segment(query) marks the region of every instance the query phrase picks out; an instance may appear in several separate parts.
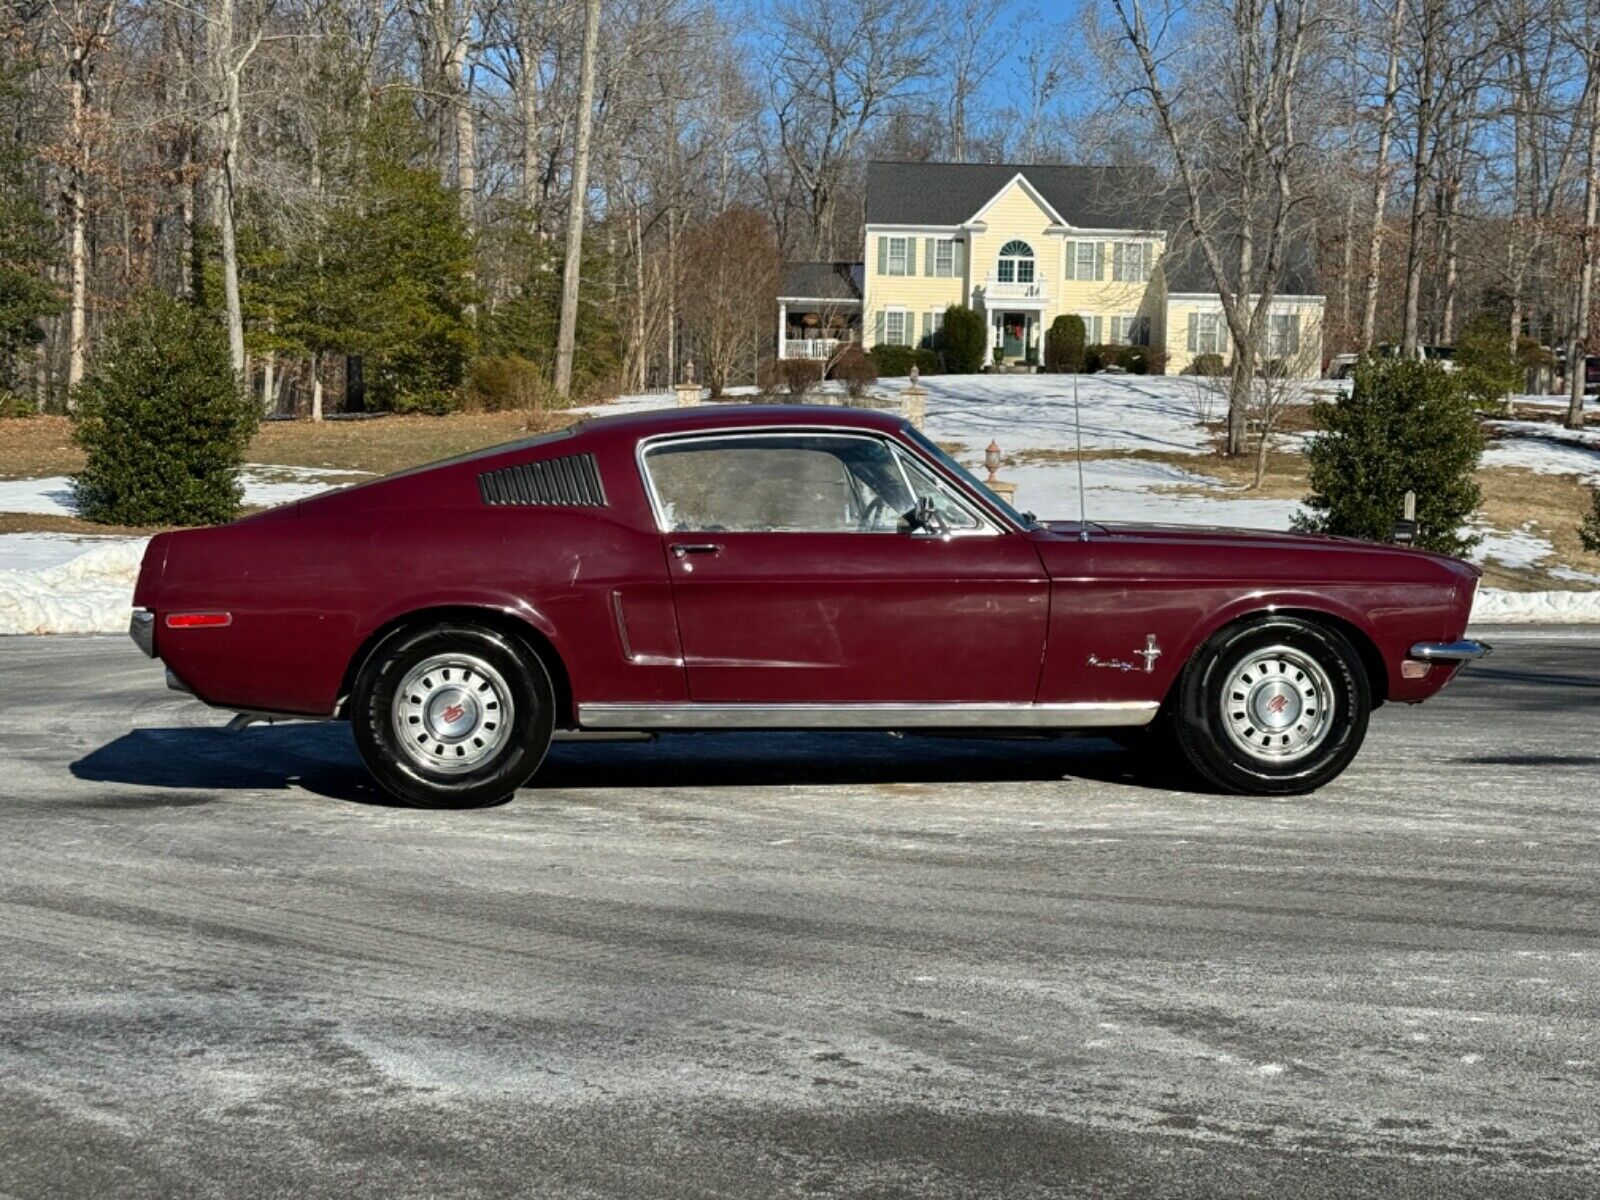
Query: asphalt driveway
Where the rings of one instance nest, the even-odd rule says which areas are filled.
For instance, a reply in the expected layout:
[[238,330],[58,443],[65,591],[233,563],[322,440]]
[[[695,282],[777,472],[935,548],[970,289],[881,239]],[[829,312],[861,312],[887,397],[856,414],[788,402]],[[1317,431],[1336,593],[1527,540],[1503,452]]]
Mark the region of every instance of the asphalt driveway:
[[368,784],[344,727],[292,725],[225,733],[220,715],[172,693],[124,639],[0,639],[0,1196],[476,1196],[1596,1196],[1600,1180],[1600,637],[1502,638],[1496,656],[1425,708],[1381,710],[1362,758],[1342,780],[1315,797],[1267,802],[1160,790],[1109,742],[728,735],[558,747],[538,784],[495,810],[432,814],[392,807]]

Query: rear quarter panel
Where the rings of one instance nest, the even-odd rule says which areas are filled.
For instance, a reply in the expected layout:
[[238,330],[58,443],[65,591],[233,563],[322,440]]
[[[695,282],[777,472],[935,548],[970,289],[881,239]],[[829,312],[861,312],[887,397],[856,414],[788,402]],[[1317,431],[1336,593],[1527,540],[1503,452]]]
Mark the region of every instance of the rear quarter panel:
[[[544,635],[561,658],[576,699],[682,700],[685,689],[662,547],[652,525],[642,518],[643,492],[629,457],[620,472],[607,457],[598,458],[610,502],[603,509],[486,505],[477,491],[477,473],[497,466],[595,449],[574,440],[533,453],[511,454],[407,477],[233,526],[172,534],[159,580],[143,587],[145,605],[158,610],[157,653],[201,699],[219,706],[323,715],[335,709],[351,660],[373,635],[397,619],[430,608],[474,608],[508,614]],[[225,610],[234,616],[227,629],[168,630],[159,619],[169,611]],[[636,655],[649,652],[649,662],[625,658],[614,614],[619,600],[627,606],[629,637]]]

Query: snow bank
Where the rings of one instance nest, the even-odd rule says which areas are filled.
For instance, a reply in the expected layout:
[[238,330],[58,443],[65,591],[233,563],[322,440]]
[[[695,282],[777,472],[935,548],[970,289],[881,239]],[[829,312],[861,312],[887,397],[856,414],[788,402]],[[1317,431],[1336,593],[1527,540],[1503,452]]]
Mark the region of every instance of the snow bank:
[[125,632],[129,621],[133,590],[147,539],[131,539],[95,547],[60,564],[39,569],[0,569],[0,635],[63,633]]
[[[244,489],[244,504],[253,507],[270,507],[314,496],[368,473],[356,471],[246,463],[239,472]],[[0,481],[0,512],[72,517],[78,514],[71,480],[67,475],[42,478]]]
[[1470,618],[1473,624],[1600,624],[1600,591],[1557,591],[1517,592],[1491,588],[1479,588]]
[[104,535],[85,535],[73,533],[38,532],[0,533],[0,572],[15,571],[40,571],[66,562],[96,547],[126,543],[133,539]]

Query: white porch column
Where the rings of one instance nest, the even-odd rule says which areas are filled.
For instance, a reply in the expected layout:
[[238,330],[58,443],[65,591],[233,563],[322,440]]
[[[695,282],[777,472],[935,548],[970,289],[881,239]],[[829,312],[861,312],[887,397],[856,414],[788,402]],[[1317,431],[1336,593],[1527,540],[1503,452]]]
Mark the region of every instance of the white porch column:
[[776,356],[780,361],[786,357],[787,313],[786,303],[780,301],[778,307],[778,339]]

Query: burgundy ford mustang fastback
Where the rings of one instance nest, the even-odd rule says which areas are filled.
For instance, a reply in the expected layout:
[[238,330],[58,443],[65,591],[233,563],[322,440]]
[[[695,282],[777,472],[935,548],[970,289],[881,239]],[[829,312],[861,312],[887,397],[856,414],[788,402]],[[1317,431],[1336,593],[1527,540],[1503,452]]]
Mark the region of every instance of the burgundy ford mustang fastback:
[[502,800],[535,773],[555,731],[853,729],[968,731],[1143,731],[1217,788],[1267,794],[1310,791],[1338,775],[1357,753],[1375,704],[1426,700],[1487,647],[1463,639],[1479,572],[1448,557],[1375,544],[1254,532],[1038,522],[1009,508],[922,435],[889,414],[834,408],[737,407],[670,410],[597,420],[261,513],[225,527],[160,534],[149,544],[137,586],[132,634],[144,651],[165,661],[171,683],[211,705],[248,713],[348,719],[371,772],[394,795],[421,806],[462,806]]

